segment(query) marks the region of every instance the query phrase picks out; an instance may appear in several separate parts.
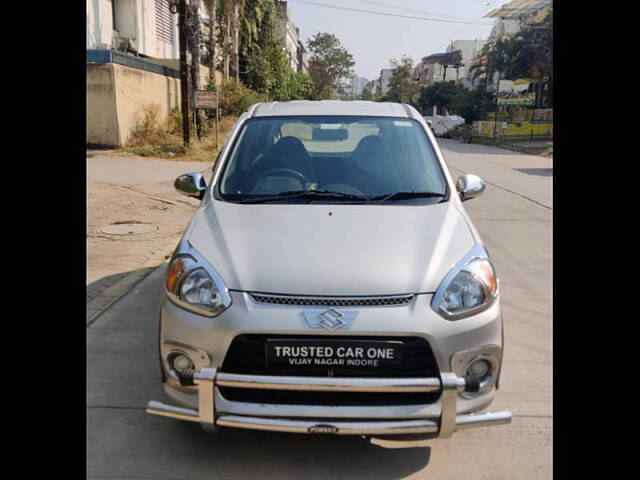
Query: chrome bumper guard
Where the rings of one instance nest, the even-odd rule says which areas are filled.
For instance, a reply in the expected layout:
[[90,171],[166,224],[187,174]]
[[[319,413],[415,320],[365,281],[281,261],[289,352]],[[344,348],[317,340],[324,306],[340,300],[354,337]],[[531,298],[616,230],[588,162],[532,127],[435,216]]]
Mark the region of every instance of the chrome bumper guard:
[[[327,433],[343,435],[384,435],[425,433],[436,434],[440,438],[450,438],[457,429],[491,426],[511,423],[512,413],[505,411],[456,415],[456,402],[458,393],[465,390],[465,379],[447,371],[438,378],[356,378],[262,376],[224,373],[211,368],[203,368],[194,374],[194,382],[198,388],[199,410],[177,407],[154,401],[148,403],[146,413],[200,423],[205,427],[216,426],[297,433]],[[241,388],[283,390],[362,392],[430,392],[441,391],[441,413],[439,418],[399,420],[357,421],[299,419],[295,420],[227,414],[215,410],[215,386]]]

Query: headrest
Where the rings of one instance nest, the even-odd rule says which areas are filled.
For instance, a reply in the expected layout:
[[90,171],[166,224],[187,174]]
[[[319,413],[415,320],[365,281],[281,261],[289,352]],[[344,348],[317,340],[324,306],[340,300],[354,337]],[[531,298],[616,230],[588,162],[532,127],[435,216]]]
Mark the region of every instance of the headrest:
[[353,161],[355,166],[363,172],[383,181],[388,182],[390,178],[395,180],[397,176],[395,169],[394,160],[386,144],[380,137],[371,135],[362,138],[353,153]]

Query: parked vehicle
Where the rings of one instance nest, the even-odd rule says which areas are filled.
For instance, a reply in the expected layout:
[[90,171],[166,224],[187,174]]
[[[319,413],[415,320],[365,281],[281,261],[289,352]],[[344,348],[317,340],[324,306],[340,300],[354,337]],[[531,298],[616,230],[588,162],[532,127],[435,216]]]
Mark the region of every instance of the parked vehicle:
[[473,132],[472,125],[462,124],[455,127],[449,134],[451,138],[456,138],[462,143],[471,143],[473,136]]
[[254,105],[240,117],[222,150],[208,186],[199,172],[180,176],[175,184],[179,192],[202,199],[170,261],[161,301],[159,349],[164,392],[179,406],[150,401],[146,412],[200,423],[206,431],[227,427],[288,432],[372,435],[416,434],[449,437],[458,429],[510,423],[511,412],[476,413],[490,405],[498,387],[502,360],[503,330],[498,281],[491,258],[461,203],[481,195],[486,185],[477,175],[460,175],[455,185],[435,139],[421,115],[412,106],[376,102],[298,101]]
[[427,121],[433,132],[438,137],[450,138],[453,131],[458,127],[465,124],[465,119],[457,115],[435,115],[424,117]]

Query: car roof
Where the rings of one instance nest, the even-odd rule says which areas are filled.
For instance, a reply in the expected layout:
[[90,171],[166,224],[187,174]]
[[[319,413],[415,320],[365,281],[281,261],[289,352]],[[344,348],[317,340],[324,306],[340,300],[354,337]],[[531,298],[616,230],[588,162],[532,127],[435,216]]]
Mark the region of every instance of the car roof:
[[307,116],[311,115],[332,116],[373,116],[396,117],[409,118],[411,115],[405,106],[399,103],[364,101],[355,100],[351,101],[331,100],[310,101],[306,100],[295,100],[297,101],[261,103],[256,105],[250,112],[250,117],[289,116]]

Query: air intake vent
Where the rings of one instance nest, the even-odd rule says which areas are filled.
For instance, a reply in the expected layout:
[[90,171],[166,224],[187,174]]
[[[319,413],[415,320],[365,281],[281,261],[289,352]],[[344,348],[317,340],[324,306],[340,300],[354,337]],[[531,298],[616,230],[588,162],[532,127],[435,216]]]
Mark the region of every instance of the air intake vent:
[[250,293],[251,298],[258,303],[284,305],[307,306],[346,307],[356,306],[361,307],[388,306],[401,306],[409,304],[416,295],[385,296],[367,297],[324,297],[302,296],[283,296],[253,293]]

